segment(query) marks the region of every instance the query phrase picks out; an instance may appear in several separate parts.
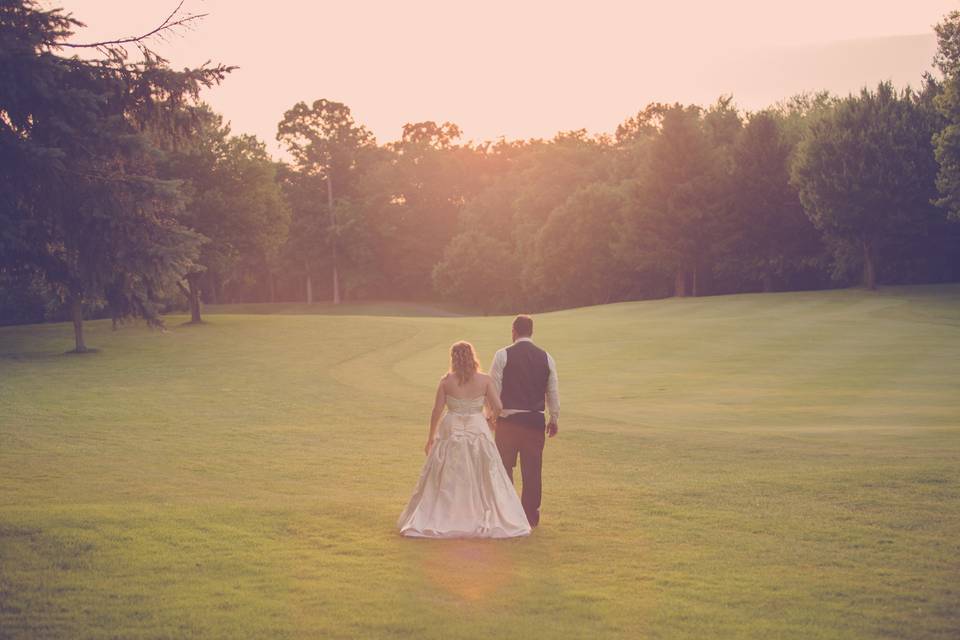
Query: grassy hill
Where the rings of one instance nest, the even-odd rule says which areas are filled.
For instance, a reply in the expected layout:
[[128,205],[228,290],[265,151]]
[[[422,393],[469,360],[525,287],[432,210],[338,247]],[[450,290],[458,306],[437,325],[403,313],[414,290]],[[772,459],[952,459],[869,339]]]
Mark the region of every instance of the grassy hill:
[[535,338],[558,359],[563,405],[560,436],[546,445],[543,523],[531,538],[499,542],[406,540],[393,533],[394,522],[416,483],[435,382],[444,370],[448,345],[458,338],[473,340],[485,365],[509,336],[509,318],[446,317],[407,308],[381,308],[390,315],[265,314],[262,306],[212,314],[204,326],[187,326],[172,316],[167,333],[130,325],[112,333],[108,321],[90,323],[87,342],[101,351],[84,356],[62,355],[72,344],[69,324],[0,328],[0,637],[445,638],[537,637],[956,638],[960,626],[960,286],[732,296],[618,304],[538,315]]

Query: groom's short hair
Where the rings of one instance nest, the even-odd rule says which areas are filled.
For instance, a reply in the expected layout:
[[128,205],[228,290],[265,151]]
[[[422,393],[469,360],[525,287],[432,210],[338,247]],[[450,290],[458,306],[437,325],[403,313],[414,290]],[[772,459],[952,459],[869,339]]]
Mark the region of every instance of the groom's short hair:
[[519,336],[524,337],[528,337],[532,336],[533,330],[533,320],[529,315],[521,314],[514,319],[512,326],[514,332]]

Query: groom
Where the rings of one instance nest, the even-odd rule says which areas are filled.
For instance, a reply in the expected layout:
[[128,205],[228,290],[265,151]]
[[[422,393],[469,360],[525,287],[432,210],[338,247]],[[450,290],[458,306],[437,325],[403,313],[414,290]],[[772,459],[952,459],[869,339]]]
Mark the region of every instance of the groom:
[[[556,366],[552,357],[532,342],[533,319],[526,315],[519,315],[513,320],[512,331],[513,344],[496,352],[489,372],[502,399],[503,409],[499,417],[492,418],[496,424],[495,440],[505,467],[512,481],[518,455],[520,460],[522,481],[521,502],[531,527],[538,526],[541,500],[541,480],[542,454],[545,442],[545,433],[552,437],[558,433],[559,408],[559,389]],[[549,410],[549,422],[544,415],[545,408]]]

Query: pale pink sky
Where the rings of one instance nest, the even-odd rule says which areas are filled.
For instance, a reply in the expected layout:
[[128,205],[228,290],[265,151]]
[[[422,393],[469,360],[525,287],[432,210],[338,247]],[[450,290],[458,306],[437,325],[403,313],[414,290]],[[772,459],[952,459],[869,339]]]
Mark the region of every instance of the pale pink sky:
[[[470,139],[549,137],[561,130],[585,128],[592,132],[608,131],[650,101],[713,102],[720,93],[732,93],[740,107],[755,110],[800,91],[824,88],[843,94],[884,79],[916,85],[936,50],[931,26],[956,5],[950,0],[807,0],[803,3],[756,0],[650,2],[493,0],[469,2],[419,0],[315,2],[304,0],[185,0],[186,11],[210,13],[193,28],[154,46],[177,66],[198,65],[209,59],[239,66],[222,87],[210,91],[204,98],[233,123],[234,131],[255,133],[275,151],[276,123],[296,101],[324,98],[345,102],[382,142],[397,139],[404,123],[431,119],[458,123]],[[175,5],[177,0],[44,0],[48,6],[62,6],[90,26],[75,35],[75,42],[138,33],[156,25]]]

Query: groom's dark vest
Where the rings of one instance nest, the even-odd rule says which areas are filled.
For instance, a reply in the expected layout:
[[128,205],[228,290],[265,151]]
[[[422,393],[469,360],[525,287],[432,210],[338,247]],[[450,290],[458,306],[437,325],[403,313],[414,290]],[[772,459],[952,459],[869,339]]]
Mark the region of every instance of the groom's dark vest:
[[546,424],[543,412],[545,408],[545,397],[550,373],[547,353],[531,342],[523,340],[515,343],[506,349],[507,361],[503,371],[501,394],[501,399],[504,409],[532,412],[510,416],[507,419],[542,428]]

